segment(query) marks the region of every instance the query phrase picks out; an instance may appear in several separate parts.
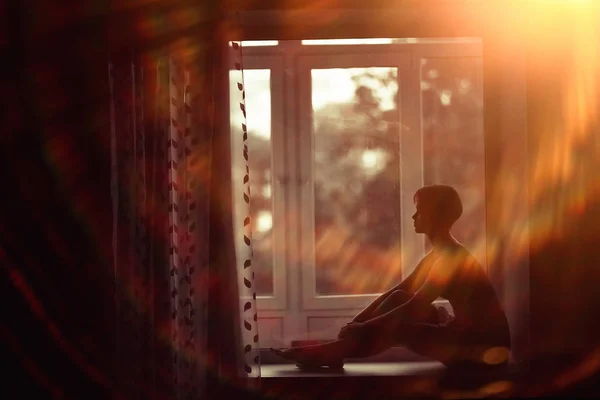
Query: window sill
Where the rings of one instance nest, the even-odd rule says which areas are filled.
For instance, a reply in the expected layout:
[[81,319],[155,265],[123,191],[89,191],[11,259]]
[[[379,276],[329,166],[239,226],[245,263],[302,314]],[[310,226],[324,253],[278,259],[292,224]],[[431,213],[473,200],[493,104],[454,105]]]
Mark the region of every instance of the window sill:
[[280,398],[313,399],[324,398],[404,398],[408,397],[439,398],[477,398],[495,395],[506,397],[521,391],[526,382],[513,364],[506,372],[488,374],[462,371],[449,372],[442,363],[431,361],[397,362],[347,362],[342,370],[330,370],[326,368],[314,371],[304,371],[290,363],[265,365],[261,365],[261,391],[270,396],[276,395]]
[[[370,357],[351,359],[347,360],[348,363],[356,364],[375,363],[401,363],[424,362],[431,361],[431,359],[420,355],[409,350],[403,347],[396,347],[387,350],[379,354]],[[274,354],[268,349],[260,348],[260,359],[261,365],[283,365],[288,364],[290,362]]]
[[270,378],[307,377],[317,377],[321,376],[332,377],[379,376],[437,376],[445,371],[444,365],[435,361],[419,361],[417,362],[347,362],[342,370],[330,370],[327,368],[315,371],[305,371],[300,369],[293,364],[288,363],[284,364],[270,364],[261,366],[261,378],[269,379]]

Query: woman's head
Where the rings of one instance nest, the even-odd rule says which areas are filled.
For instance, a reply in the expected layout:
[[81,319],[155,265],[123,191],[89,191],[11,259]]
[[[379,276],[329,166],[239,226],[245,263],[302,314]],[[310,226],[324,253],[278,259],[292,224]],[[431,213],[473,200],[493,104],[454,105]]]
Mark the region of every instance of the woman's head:
[[413,199],[415,203],[417,210],[413,217],[415,229],[416,233],[424,233],[428,234],[441,230],[449,230],[462,214],[463,209],[461,200],[456,190],[450,186],[444,185],[431,185],[423,187],[416,192]]

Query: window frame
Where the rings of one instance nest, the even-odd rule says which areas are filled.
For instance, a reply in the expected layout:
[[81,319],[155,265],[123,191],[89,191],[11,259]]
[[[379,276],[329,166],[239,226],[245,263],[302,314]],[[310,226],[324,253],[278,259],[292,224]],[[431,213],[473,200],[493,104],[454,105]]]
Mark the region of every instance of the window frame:
[[[418,129],[418,121],[404,121],[402,117],[403,112],[404,98],[401,94],[411,72],[410,53],[396,45],[393,56],[371,48],[378,45],[361,46],[357,49],[354,45],[344,45],[342,51],[336,45],[316,46],[305,46],[298,56],[300,119],[300,125],[298,142],[300,146],[301,194],[300,192],[301,216],[300,238],[302,259],[301,269],[303,273],[302,286],[302,307],[308,310],[333,309],[345,310],[352,309],[362,309],[378,297],[381,293],[349,295],[320,295],[316,293],[315,230],[314,212],[315,208],[314,181],[314,142],[311,93],[311,81],[310,70],[315,69],[380,67],[392,67],[398,70],[398,92],[400,103],[397,112],[398,122],[413,129]],[[420,142],[406,143],[408,138],[399,131],[399,151],[401,155],[399,170],[401,194],[410,189],[416,183],[405,180],[402,175],[404,157],[420,153],[414,149],[422,150]],[[407,228],[405,218],[401,222],[401,242],[403,247],[414,248],[422,245],[420,238],[415,238],[406,231],[413,227],[411,222]],[[398,206],[402,212],[407,199],[401,197]],[[415,264],[413,260],[403,260],[403,265]],[[364,56],[360,61],[356,61],[356,54]],[[411,271],[403,270],[403,278]],[[319,47],[318,51],[313,51],[312,47]],[[364,49],[369,49],[368,53],[360,52]],[[416,165],[422,165],[420,158]],[[335,57],[329,56],[335,53]]]
[[[285,148],[284,135],[277,133],[284,130],[283,97],[283,61],[279,55],[252,55],[244,58],[243,70],[270,70],[271,144],[271,169],[273,176],[271,180],[272,188],[271,198],[273,227],[272,225],[273,247],[271,258],[271,265],[273,273],[273,295],[257,295],[257,309],[262,310],[286,310],[288,306],[287,283],[286,250],[287,234],[285,214],[286,196],[285,187],[289,178],[285,166]],[[238,159],[242,159],[242,149],[235,146],[239,143],[231,142],[232,150]],[[242,194],[240,190],[235,190],[242,185],[234,185],[233,191],[235,197],[233,202],[234,206],[237,198],[241,198]],[[238,226],[236,232],[242,232],[242,226]],[[244,238],[239,238],[236,243],[242,243]]]
[[[247,4],[226,15],[222,22],[226,40],[267,40],[402,37],[406,38],[477,37],[482,39],[483,54],[484,130],[486,145],[485,151],[486,169],[486,224],[488,273],[505,308],[511,329],[512,343],[511,359],[520,361],[527,356],[530,347],[529,230],[530,201],[529,194],[529,169],[527,73],[527,49],[529,37],[517,31],[509,34],[505,27],[512,21],[517,22],[522,7],[514,4],[473,4],[463,1],[450,1],[431,7],[411,3],[400,6],[373,7],[333,8],[315,10],[303,9],[289,9],[277,4],[259,9]],[[502,188],[506,179],[522,189],[510,195]],[[518,230],[506,230],[506,221],[519,221]],[[296,247],[295,240],[292,233],[289,244],[290,248]],[[519,207],[504,207],[503,204],[519,204]]]
[[[400,208],[412,203],[412,195],[423,183],[422,141],[423,137],[421,118],[411,118],[410,116],[422,115],[421,101],[416,102],[409,96],[399,94],[409,85],[418,85],[410,88],[410,92],[420,93],[420,63],[422,58],[482,58],[481,42],[468,40],[460,42],[430,43],[355,44],[349,45],[303,45],[300,40],[280,42],[277,46],[253,47],[244,47],[244,69],[272,69],[272,135],[274,154],[281,157],[273,160],[274,177],[273,181],[274,193],[285,205],[281,205],[281,209],[294,209],[286,203],[286,198],[299,197],[301,221],[299,237],[300,247],[296,259],[301,260],[300,254],[312,254],[311,261],[297,265],[293,273],[298,274],[301,282],[302,309],[311,310],[333,309],[346,310],[362,308],[382,293],[351,295],[331,295],[319,296],[315,291],[314,283],[316,275],[314,260],[314,222],[312,217],[314,208],[314,195],[312,159],[314,152],[311,120],[304,117],[313,111],[305,109],[310,99],[310,69],[366,67],[373,66],[398,68],[399,102],[399,121],[411,131],[419,132],[416,138],[399,131],[400,139],[401,165],[410,166],[421,165],[421,172],[419,182],[406,182],[400,170],[402,193]],[[273,262],[275,296],[257,296],[259,310],[286,310],[288,302],[287,285],[285,280],[287,273],[292,267],[289,262]],[[404,260],[403,279],[411,273],[424,253],[425,238],[415,235],[410,224],[402,224],[402,248],[415,248],[420,251]],[[282,110],[283,102],[277,101],[282,92],[287,104],[292,101],[299,105],[300,124],[295,130],[290,126],[289,109]],[[288,226],[281,216],[284,212],[274,212],[274,235],[279,238],[297,230],[297,226]],[[286,164],[282,157],[286,140],[298,143],[299,152],[288,153],[290,160],[301,159]],[[284,135],[276,134],[277,125],[287,127]],[[282,79],[281,75],[291,76],[292,87]],[[359,53],[365,57],[358,63],[353,56]],[[291,59],[294,64],[284,67],[285,59]],[[448,301],[440,299],[435,303],[447,305]],[[290,93],[297,91],[295,98],[290,98]],[[282,204],[274,199],[273,207]],[[484,267],[488,264],[485,259],[480,261]],[[294,68],[296,74],[290,73],[289,68]],[[288,255],[285,259],[289,260],[295,255]],[[276,119],[284,118],[287,123]]]

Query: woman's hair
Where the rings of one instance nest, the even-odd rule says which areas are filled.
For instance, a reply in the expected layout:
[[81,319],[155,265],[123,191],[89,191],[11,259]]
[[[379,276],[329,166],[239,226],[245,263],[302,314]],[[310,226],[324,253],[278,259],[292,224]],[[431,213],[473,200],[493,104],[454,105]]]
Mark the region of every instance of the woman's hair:
[[463,209],[462,202],[456,190],[450,186],[446,185],[429,185],[421,188],[416,192],[413,199],[415,203],[418,199],[420,205],[429,212],[434,219],[440,224],[450,227],[459,219],[462,214]]

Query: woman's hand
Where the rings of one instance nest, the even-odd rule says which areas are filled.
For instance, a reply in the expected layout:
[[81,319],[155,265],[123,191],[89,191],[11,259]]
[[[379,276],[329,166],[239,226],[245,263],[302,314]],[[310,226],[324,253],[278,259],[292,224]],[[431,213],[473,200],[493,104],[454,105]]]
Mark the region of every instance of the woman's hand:
[[338,339],[342,339],[353,336],[358,336],[364,331],[366,327],[366,323],[358,322],[352,322],[348,323],[342,327],[338,335]]

